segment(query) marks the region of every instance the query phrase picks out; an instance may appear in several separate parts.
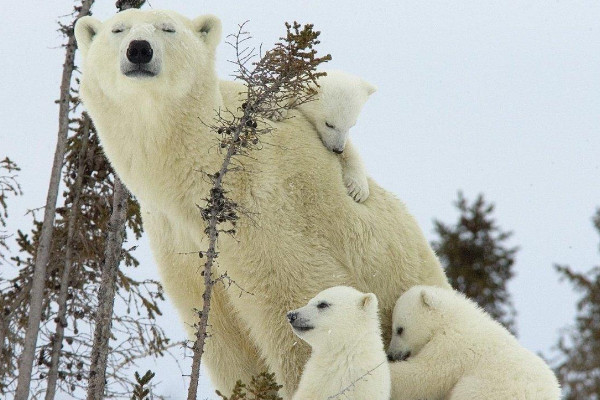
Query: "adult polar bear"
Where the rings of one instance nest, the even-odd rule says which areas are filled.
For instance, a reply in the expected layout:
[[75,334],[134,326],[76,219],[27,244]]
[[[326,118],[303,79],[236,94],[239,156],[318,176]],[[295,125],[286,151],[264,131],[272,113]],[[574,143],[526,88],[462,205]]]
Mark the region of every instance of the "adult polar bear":
[[[284,319],[287,311],[298,307],[327,287],[345,285],[378,295],[386,341],[389,339],[392,308],[398,296],[414,284],[449,285],[436,257],[412,217],[395,197],[370,180],[371,197],[363,204],[358,204],[345,194],[339,160],[323,146],[315,130],[299,113],[294,118],[274,124],[275,129],[264,148],[243,161],[247,172],[230,173],[225,180],[231,196],[256,216],[252,222],[243,217],[235,240],[223,236],[219,243],[220,255],[217,273],[226,272],[251,295],[216,286],[209,323],[212,331],[204,359],[215,387],[229,391],[237,379],[245,379],[268,368],[284,386],[284,397],[289,398],[298,382],[310,349],[298,343]],[[205,248],[204,223],[196,206],[210,190],[202,171],[215,172],[223,158],[216,148],[216,137],[206,126],[218,108],[238,109],[242,85],[218,80],[214,66],[215,50],[221,39],[221,21],[209,15],[190,20],[174,12],[127,10],[102,23],[88,16],[79,20],[74,31],[83,57],[82,98],[97,128],[106,153],[114,168],[142,205],[144,223],[165,289],[187,326],[196,320],[193,310],[202,304],[203,279],[200,275],[201,259],[180,254]]]

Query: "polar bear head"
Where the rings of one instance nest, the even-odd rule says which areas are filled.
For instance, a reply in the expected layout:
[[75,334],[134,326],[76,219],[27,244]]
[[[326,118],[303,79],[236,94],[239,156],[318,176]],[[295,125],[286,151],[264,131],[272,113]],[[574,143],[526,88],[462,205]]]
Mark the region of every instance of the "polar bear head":
[[377,91],[373,85],[356,76],[340,71],[326,71],[327,75],[318,78],[317,94],[315,100],[303,104],[298,107],[305,116],[315,127],[324,145],[330,150],[337,153],[342,153],[348,140],[349,130],[356,124],[359,114],[370,95]]
[[379,329],[378,312],[378,302],[376,296],[371,293],[366,294],[348,286],[336,286],[320,292],[303,307],[289,312],[287,317],[295,334],[314,348],[329,348],[336,347],[360,340],[366,334],[370,334]]
[[414,286],[404,293],[397,301],[393,312],[392,335],[387,353],[389,361],[401,361],[415,355],[442,329],[444,318],[443,310],[446,300],[451,291],[447,289],[425,286]]
[[214,62],[215,49],[221,38],[221,24],[219,19],[211,15],[206,15],[190,20],[172,11],[141,11],[134,8],[119,13],[104,22],[89,16],[79,19],[75,27],[75,36],[83,58],[82,92],[85,102],[89,96],[85,96],[86,92],[93,91],[96,98],[98,92],[103,93],[105,97],[120,104],[125,104],[130,101],[135,103],[152,96],[166,104],[165,99],[174,100],[190,93],[192,88],[202,90],[202,83],[216,81]]

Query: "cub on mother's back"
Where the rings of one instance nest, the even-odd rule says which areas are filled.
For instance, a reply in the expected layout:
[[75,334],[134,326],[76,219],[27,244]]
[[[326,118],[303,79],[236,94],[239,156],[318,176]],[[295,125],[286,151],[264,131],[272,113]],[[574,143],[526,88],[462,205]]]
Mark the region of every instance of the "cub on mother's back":
[[[339,160],[342,167],[342,177],[348,193],[356,202],[364,202],[370,194],[366,171],[362,161],[355,147],[349,140],[349,130],[356,125],[360,113],[368,98],[376,91],[376,87],[357,76],[345,72],[334,70],[329,70],[317,80],[318,86],[314,87],[316,94],[313,99],[297,106],[297,108],[315,128],[324,146],[329,150],[339,155]],[[288,117],[285,109],[276,114],[273,119],[278,120]]]

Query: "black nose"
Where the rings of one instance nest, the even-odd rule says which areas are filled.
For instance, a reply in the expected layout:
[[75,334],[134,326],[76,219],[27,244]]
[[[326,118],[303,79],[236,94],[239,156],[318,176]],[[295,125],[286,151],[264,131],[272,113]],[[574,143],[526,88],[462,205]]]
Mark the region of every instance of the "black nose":
[[288,320],[291,324],[293,322],[297,319],[298,313],[296,312],[289,312],[287,315]]
[[387,356],[388,361],[392,362],[396,360],[394,359],[396,359],[394,355],[390,353],[388,353]]
[[343,149],[333,149],[332,151],[337,154],[341,154],[343,153]]
[[150,62],[153,55],[153,51],[151,46],[149,42],[145,40],[134,40],[131,41],[126,53],[129,61],[136,64],[146,64]]

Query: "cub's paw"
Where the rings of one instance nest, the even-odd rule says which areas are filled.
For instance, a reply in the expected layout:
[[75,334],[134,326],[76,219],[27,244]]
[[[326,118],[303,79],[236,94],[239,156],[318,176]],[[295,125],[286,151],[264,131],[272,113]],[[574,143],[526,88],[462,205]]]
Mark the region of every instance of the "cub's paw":
[[369,197],[370,193],[367,179],[365,177],[346,176],[344,179],[344,183],[347,189],[348,194],[358,203],[362,203]]

